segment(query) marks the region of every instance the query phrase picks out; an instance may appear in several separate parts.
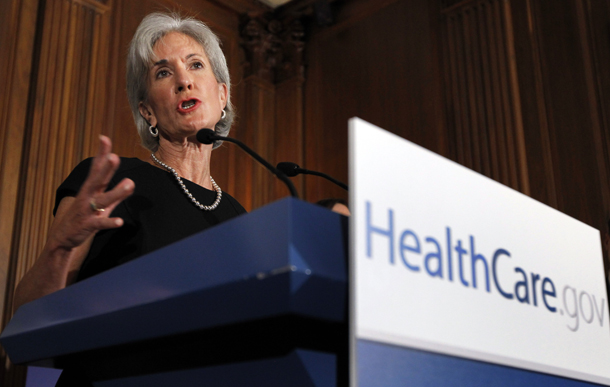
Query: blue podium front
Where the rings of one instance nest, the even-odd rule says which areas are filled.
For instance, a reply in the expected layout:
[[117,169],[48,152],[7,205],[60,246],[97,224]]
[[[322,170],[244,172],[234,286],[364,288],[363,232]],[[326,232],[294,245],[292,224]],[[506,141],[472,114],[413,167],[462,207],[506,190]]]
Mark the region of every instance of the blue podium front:
[[261,386],[332,386],[345,383],[347,342],[347,219],[320,207],[289,197],[183,240],[135,260],[22,306],[0,336],[0,341],[14,363],[57,367],[78,367],[93,380],[95,386],[163,386],[172,385],[241,386],[245,384]]

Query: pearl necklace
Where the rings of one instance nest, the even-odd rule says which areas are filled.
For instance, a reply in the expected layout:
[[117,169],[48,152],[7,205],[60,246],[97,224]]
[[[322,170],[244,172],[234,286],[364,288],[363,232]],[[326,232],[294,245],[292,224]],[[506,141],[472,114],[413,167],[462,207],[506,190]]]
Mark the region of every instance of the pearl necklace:
[[210,211],[214,210],[219,204],[221,200],[222,196],[222,192],[219,186],[215,183],[214,179],[210,176],[211,183],[217,194],[216,199],[212,205],[208,206],[203,205],[195,199],[193,195],[189,191],[186,187],[181,178],[175,170],[155,157],[154,153],[151,153],[151,157],[153,158],[154,162],[161,166],[174,175],[174,176],[182,189],[186,195],[193,203],[196,206],[201,210]]

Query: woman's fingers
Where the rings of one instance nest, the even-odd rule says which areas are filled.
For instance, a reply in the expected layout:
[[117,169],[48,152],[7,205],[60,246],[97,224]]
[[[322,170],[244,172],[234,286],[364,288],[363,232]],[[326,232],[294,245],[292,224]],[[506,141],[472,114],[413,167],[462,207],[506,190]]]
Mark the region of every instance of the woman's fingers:
[[[101,215],[107,212],[106,216],[112,212],[117,205],[132,194],[135,188],[135,184],[131,179],[125,178],[116,186],[111,190],[102,194],[95,196],[90,203],[92,210],[98,214],[96,215]],[[95,206],[98,210],[96,212]],[[99,211],[103,209],[105,211]]]
[[118,168],[120,163],[120,158],[116,155],[111,153],[103,156],[101,162],[100,170],[92,181],[92,189],[99,191],[104,191]]
[[93,228],[99,231],[100,230],[110,229],[120,227],[123,225],[123,220],[120,218],[113,218],[97,217],[91,221],[92,225]]
[[136,187],[131,179],[125,179],[112,189],[106,192],[107,187],[119,166],[120,160],[118,156],[111,153],[112,145],[108,137],[100,136],[100,144],[98,153],[92,162],[89,173],[78,194],[71,210],[70,222],[79,230],[77,234],[88,233],[95,233],[100,230],[119,227],[123,225],[123,220],[119,218],[109,218],[110,214],[118,204],[131,195]]
[[98,153],[92,162],[88,175],[75,198],[67,197],[63,199],[58,207],[54,223],[49,235],[50,239],[56,240],[58,245],[70,248],[78,247],[84,243],[93,235],[101,230],[115,228],[122,226],[124,222],[121,218],[109,217],[116,206],[132,194],[135,188],[134,182],[129,179],[124,179],[111,190],[106,191],[109,184],[120,163],[119,157],[111,153],[112,145],[108,137],[100,136],[100,144]]
[[99,195],[89,203],[91,208],[91,215],[86,220],[87,224],[87,228],[91,229],[95,232],[106,229],[121,227],[124,223],[122,219],[117,217],[109,218],[110,213],[114,210],[115,207],[132,194],[135,188],[135,184],[132,180],[125,178],[118,185],[111,190],[100,195]]
[[111,153],[111,142],[109,138],[104,136],[100,136],[100,145],[98,153],[93,160],[89,173],[81,189],[81,190],[85,195],[90,196],[94,195],[98,193],[104,192],[106,188],[120,164],[120,160],[118,156]]

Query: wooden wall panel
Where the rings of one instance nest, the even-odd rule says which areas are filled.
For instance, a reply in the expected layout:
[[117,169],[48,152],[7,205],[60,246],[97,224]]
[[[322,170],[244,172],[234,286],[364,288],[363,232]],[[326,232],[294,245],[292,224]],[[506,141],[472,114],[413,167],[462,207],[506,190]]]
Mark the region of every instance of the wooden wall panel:
[[[602,230],[610,216],[610,69],[610,6],[606,0],[359,0],[331,1],[330,24],[318,25],[312,0],[298,0],[274,13],[254,0],[0,0],[0,63],[7,76],[0,79],[0,107],[0,284],[6,282],[0,302],[11,299],[14,285],[37,256],[46,235],[55,188],[78,161],[94,153],[100,132],[112,137],[115,152],[122,156],[148,159],[148,152],[140,147],[125,93],[125,60],[127,46],[141,19],[152,11],[176,10],[201,18],[220,36],[230,69],[238,117],[231,134],[263,154],[272,163],[289,160],[347,182],[347,120],[355,115],[478,171]],[[287,194],[285,187],[230,143],[213,152],[212,173],[217,182],[250,210]],[[307,201],[329,197],[347,197],[346,192],[326,181],[309,175],[294,180]],[[23,379],[3,356],[2,379],[6,387],[22,387]],[[245,27],[250,20],[261,20],[266,41],[253,41]],[[271,50],[255,59],[251,55],[257,44],[271,43]],[[9,319],[10,302],[3,304],[3,324]]]
[[530,195],[534,198],[555,208],[558,208],[558,194],[553,171],[553,158],[550,135],[551,128],[547,115],[546,99],[542,77],[543,69],[541,58],[540,43],[538,39],[538,25],[534,21],[530,1],[518,1],[510,2],[513,24],[513,31],[515,46],[515,54],[518,77],[520,96],[522,103],[522,116],[526,149],[526,156],[528,167]]
[[23,207],[19,244],[19,265],[16,269],[15,277],[18,281],[33,263],[44,244],[52,216],[53,200],[57,187],[78,161],[92,153],[102,124],[95,122],[95,109],[104,109],[95,98],[98,91],[99,79],[100,63],[107,53],[100,50],[99,39],[101,20],[108,7],[94,2],[86,3],[64,0],[46,1],[39,64],[30,114],[32,119],[25,145],[23,201],[27,204]]
[[[12,152],[19,150],[21,164],[13,172],[19,171],[19,178],[14,187],[19,190],[18,200],[15,204],[16,212],[10,247],[11,264],[7,277],[3,321],[8,321],[12,308],[12,294],[14,287],[36,259],[44,244],[51,219],[55,190],[77,161],[91,154],[103,124],[99,110],[104,111],[103,85],[108,53],[101,37],[104,26],[109,20],[103,16],[109,9],[107,5],[93,1],[54,0],[42,3],[36,17],[28,19],[38,24],[37,51],[31,50],[24,64],[26,71],[30,71],[29,64],[33,64],[25,94],[27,98],[20,107],[26,114],[27,120],[20,122],[21,142],[11,141]],[[3,379],[5,383],[20,383],[19,371],[14,373],[8,361]]]
[[[608,131],[600,111],[601,101],[597,82],[609,71],[594,67],[594,53],[598,51],[603,53],[607,48],[593,50],[590,26],[590,13],[585,7],[588,2],[574,1],[561,2],[539,1],[513,1],[515,25],[515,39],[520,49],[517,57],[522,99],[536,103],[523,104],[524,117],[529,122],[524,132],[530,169],[530,181],[548,181],[547,176],[552,175],[552,183],[545,190],[536,189],[538,193],[546,191],[551,200],[545,200],[544,193],[539,199],[584,222],[599,229],[604,229],[608,218],[607,157],[607,150],[602,135]],[[533,161],[542,161],[544,168],[537,168]],[[523,26],[527,26],[527,34],[520,30]],[[537,123],[530,117],[538,117]]]
[[452,154],[456,161],[472,169],[529,195],[529,183],[525,150],[520,98],[517,79],[512,30],[512,17],[509,3],[503,0],[474,0],[462,2],[443,10],[444,54],[447,78],[447,129],[452,139]]
[[[449,92],[447,102],[448,129],[455,158],[463,164],[500,181],[603,231],[608,232],[609,205],[608,102],[607,88],[610,33],[607,28],[610,16],[607,2],[589,1],[469,0],[449,3],[444,11],[446,83]],[[486,158],[498,149],[497,160]],[[498,123],[503,125],[501,132],[496,132]],[[491,141],[490,152],[483,151]],[[497,176],[496,165],[501,167]],[[509,171],[508,180],[504,171]]]
[[608,33],[600,29],[604,22],[607,31],[608,4],[586,1],[472,0],[447,3],[443,10],[447,99],[447,130],[451,139],[452,153],[458,162],[525,193],[595,227],[606,229],[604,219],[608,219],[608,150],[607,123],[603,102],[607,73],[599,59],[606,57]]
[[[276,86],[276,98],[275,102],[276,114],[276,128],[274,138],[273,151],[271,159],[274,160],[274,165],[280,162],[293,162],[302,167],[304,160],[304,150],[303,145],[304,137],[303,124],[304,120],[303,113],[303,100],[304,102],[303,89],[304,80],[301,76],[297,76],[292,79],[285,81]],[[275,185],[273,198],[280,198],[288,195],[289,192],[285,185],[278,178]],[[302,197],[304,193],[304,175],[299,175],[291,179],[298,193]]]
[[[256,76],[250,76],[244,80],[245,92],[245,105],[243,106],[244,128],[246,135],[245,143],[247,144],[266,160],[270,160],[270,155],[272,151],[275,114],[275,88],[273,84]],[[249,210],[257,208],[270,202],[272,193],[272,178],[267,170],[256,162],[248,159],[239,169],[233,172],[242,175],[251,175],[244,180],[251,180],[251,187],[255,190],[256,194],[246,198],[244,205]]]
[[602,206],[601,189],[598,171],[599,167],[595,158],[595,143],[593,135],[593,126],[596,119],[592,114],[586,82],[587,72],[591,71],[585,67],[583,47],[581,43],[576,15],[576,1],[556,2],[541,1],[532,3],[532,13],[538,26],[542,69],[542,74],[548,120],[551,128],[550,136],[556,186],[558,193],[558,209],[593,226],[599,227],[604,213]]
[[599,174],[603,211],[601,222],[597,227],[605,233],[610,232],[610,181],[610,72],[608,66],[610,62],[610,31],[608,27],[610,18],[610,3],[606,1],[590,0],[586,1],[576,2],[580,38],[583,48],[583,57],[585,68],[589,103],[593,124],[593,138]]
[[[440,64],[440,12],[438,2],[424,1],[356,1],[335,5],[335,24],[329,27],[314,27],[306,47],[305,116],[304,167],[327,173],[347,183],[347,122],[349,118],[357,116],[443,155],[447,155],[447,138],[444,134],[442,75]],[[347,197],[344,191],[321,179],[309,176],[305,178],[305,199],[314,201],[327,197]]]
[[[23,146],[25,135],[24,127],[28,121],[29,92],[32,81],[31,73],[36,31],[36,23],[38,12],[38,0],[25,0],[19,1],[1,0],[0,7],[3,11],[0,15],[0,67],[4,69],[4,75],[0,80],[0,118],[0,317],[2,328],[10,318],[12,313],[4,311],[11,308],[5,301],[11,299],[15,282],[12,274],[18,261],[18,252],[14,245],[18,237],[21,203],[20,197],[22,177],[20,172],[22,164]],[[25,368],[12,366],[3,350],[0,346],[0,386],[22,386],[25,379]]]
[[[101,129],[100,113],[96,109],[104,110],[103,88],[106,60],[108,54],[101,35],[108,19],[103,16],[109,9],[107,5],[93,1],[56,0],[39,3],[21,1],[21,23],[14,31],[20,36],[15,38],[11,58],[16,77],[9,89],[22,86],[21,96],[4,104],[2,109],[8,109],[3,126],[10,137],[4,137],[2,157],[8,157],[6,166],[14,166],[10,174],[16,177],[2,190],[3,194],[20,192],[17,198],[6,197],[6,203],[12,204],[15,218],[9,216],[5,219],[13,222],[13,228],[5,235],[11,239],[2,241],[3,251],[9,254],[11,260],[6,281],[6,292],[3,296],[3,323],[11,317],[13,288],[36,259],[44,244],[51,218],[55,189],[73,167],[76,161],[91,153]],[[20,372],[15,372],[5,360],[3,379],[6,385],[22,382]],[[12,106],[16,102],[21,102],[18,107]],[[23,116],[16,119],[16,112]],[[22,30],[27,26],[29,31]]]
[[[281,161],[302,162],[303,136],[303,63],[302,59],[304,30],[298,15],[281,20],[270,14],[250,15],[242,18],[241,38],[246,60],[242,64],[245,76],[244,83],[245,89],[244,102],[241,107],[244,124],[245,142],[273,165]],[[266,169],[257,163],[247,160],[238,172],[245,184],[251,184],[252,193],[244,205],[247,209],[257,208],[289,194],[287,187]],[[299,177],[295,179],[297,190],[303,190],[299,182],[303,180]]]
[[[19,170],[21,165],[22,147],[24,136],[23,128],[27,119],[28,93],[30,86],[31,59],[34,48],[34,35],[38,3],[34,1],[2,1],[0,7],[6,12],[1,16],[0,23],[2,30],[0,37],[0,66],[5,69],[6,76],[0,80],[0,89],[8,91],[0,94],[0,230],[0,284],[5,284],[8,278],[10,261],[13,254],[12,243],[17,215],[16,209],[18,201],[20,178]],[[0,313],[4,309],[5,287],[0,286]],[[12,89],[19,92],[7,92]]]

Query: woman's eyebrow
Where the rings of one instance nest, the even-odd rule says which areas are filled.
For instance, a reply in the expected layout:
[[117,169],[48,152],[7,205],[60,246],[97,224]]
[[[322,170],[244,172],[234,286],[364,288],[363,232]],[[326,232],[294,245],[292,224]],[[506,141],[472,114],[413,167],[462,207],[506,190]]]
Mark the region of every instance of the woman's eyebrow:
[[[161,59],[160,61],[153,63],[153,67],[158,66],[164,64],[165,64],[168,62],[167,59]],[[195,52],[196,53],[188,54],[185,59],[189,59],[193,57],[202,54],[199,54]]]
[[[153,64],[153,68],[154,67],[168,63],[168,61],[167,59],[163,59],[156,62]],[[185,59],[190,59],[191,57],[200,55],[202,54],[197,53],[194,53],[187,55]]]

